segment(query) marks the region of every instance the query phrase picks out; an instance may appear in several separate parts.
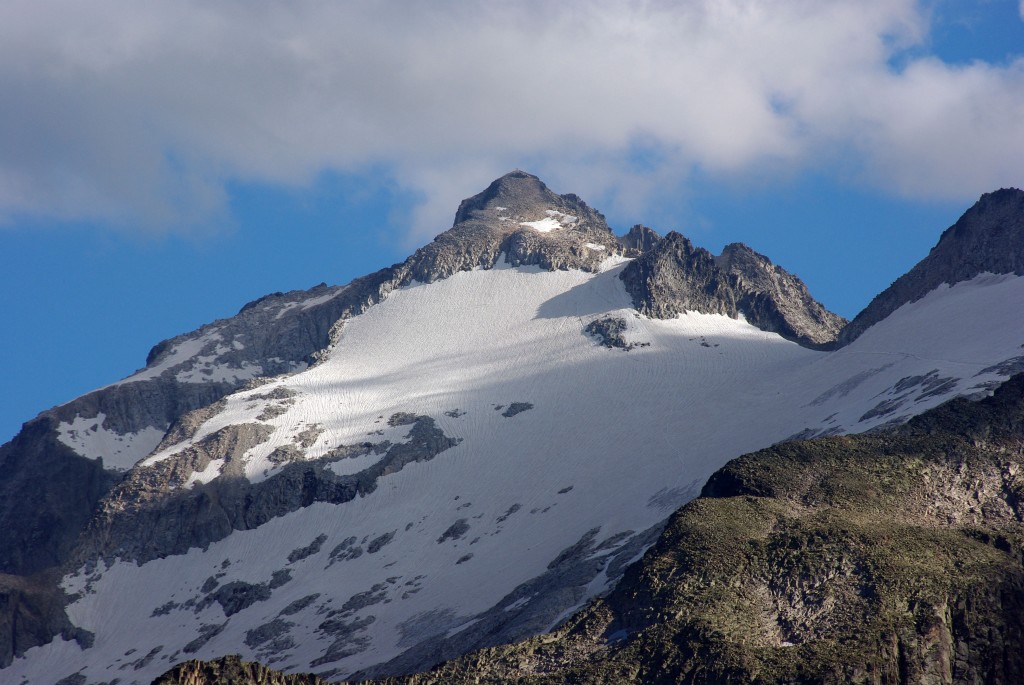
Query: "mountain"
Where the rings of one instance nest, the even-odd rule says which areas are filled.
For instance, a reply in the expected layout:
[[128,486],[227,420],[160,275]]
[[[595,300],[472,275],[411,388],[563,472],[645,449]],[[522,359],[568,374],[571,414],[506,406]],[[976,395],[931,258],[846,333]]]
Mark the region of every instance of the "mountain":
[[[1024,482],[1018,454],[1024,437],[1024,377],[1021,373],[1002,385],[993,396],[977,402],[956,399],[883,433],[786,443],[733,460],[711,477],[699,497],[674,514],[659,539],[607,597],[597,600],[553,633],[468,654],[423,674],[383,681],[390,685],[484,683],[682,683],[715,685],[719,683],[1019,683],[1024,678]],[[197,667],[190,663],[166,674],[159,685],[212,685],[213,680],[185,680]]]
[[829,352],[843,322],[814,301],[800,281],[745,246],[733,245],[715,257],[674,232],[664,237],[642,226],[616,238],[601,215],[574,195],[557,195],[533,176],[517,170],[461,204],[453,227],[402,262],[342,286],[273,295],[245,306],[237,315],[157,345],[139,373],[40,415],[0,451],[3,580],[1,674],[10,682],[145,683],[180,661],[238,653],[288,672],[312,671],[330,679],[410,673],[468,652],[544,633],[611,588],[661,533],[671,512],[697,495],[708,478],[732,458],[791,438],[856,433],[897,425],[956,396],[986,396],[1020,365],[1024,328],[1017,317],[1024,279],[986,274],[934,290],[877,321],[851,342]]
[[850,343],[870,327],[888,316],[905,304],[917,301],[940,286],[950,286],[973,279],[984,273],[1024,275],[1024,191],[1017,189],[1003,189],[984,195],[952,226],[945,231],[927,257],[876,297],[843,331],[837,342],[841,345]]

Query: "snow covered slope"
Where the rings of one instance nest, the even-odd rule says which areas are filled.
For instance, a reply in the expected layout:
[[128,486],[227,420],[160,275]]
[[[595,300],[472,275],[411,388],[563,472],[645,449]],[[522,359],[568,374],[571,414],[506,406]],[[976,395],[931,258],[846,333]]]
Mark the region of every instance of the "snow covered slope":
[[595,272],[506,266],[460,272],[431,284],[411,283],[342,325],[333,348],[309,369],[228,396],[133,469],[107,500],[79,568],[64,578],[72,623],[95,637],[35,647],[2,672],[4,682],[48,683],[78,672],[85,682],[145,683],[180,660],[239,653],[289,671],[309,670],[341,676],[418,669],[471,648],[545,630],[608,586],[654,537],[666,515],[696,493],[707,476],[731,458],[792,436],[868,430],[915,414],[956,395],[986,392],[995,382],[1024,367],[1024,277],[982,275],[904,305],[838,352],[812,351],[728,316],[688,313],[664,321],[638,315],[618,275],[627,262],[612,256]]

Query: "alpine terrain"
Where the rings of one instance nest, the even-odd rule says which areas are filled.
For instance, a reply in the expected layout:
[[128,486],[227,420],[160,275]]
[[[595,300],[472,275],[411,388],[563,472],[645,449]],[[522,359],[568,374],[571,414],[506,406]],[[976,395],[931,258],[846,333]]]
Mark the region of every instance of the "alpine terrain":
[[[286,673],[310,672],[326,680],[399,677],[456,658],[447,668],[464,669],[466,659],[502,664],[450,679],[531,677],[603,658],[593,683],[645,677],[652,649],[665,665],[649,682],[670,682],[694,670],[686,649],[729,655],[700,682],[744,682],[758,673],[796,680],[833,658],[873,675],[939,648],[971,665],[997,653],[962,647],[941,628],[989,600],[940,585],[943,578],[994,565],[1019,552],[1019,414],[1002,420],[1011,375],[1024,370],[1024,191],[988,193],[942,236],[930,254],[848,323],[814,300],[800,280],[743,244],[714,255],[678,235],[636,226],[621,238],[580,197],[555,194],[534,176],[515,170],[460,205],[451,228],[401,263],[343,285],[270,295],[244,306],[237,315],[155,345],[144,370],[37,416],[0,453],[0,681],[14,683],[148,683],[183,661],[192,672],[257,672],[235,659],[206,665],[192,662],[236,654]],[[907,543],[911,524],[945,541],[973,535],[970,549],[927,561],[928,592],[905,592],[911,572],[888,558],[878,540]],[[891,656],[871,661],[868,633],[845,637],[856,616],[876,617]],[[680,540],[704,550],[706,567],[689,562]],[[938,641],[914,643],[909,625],[926,625]],[[909,524],[890,514],[905,502],[914,515]],[[312,677],[287,680],[260,670],[266,682],[316,682]],[[910,602],[898,617],[887,598]],[[839,549],[854,538],[862,555]],[[804,582],[823,589],[810,601]],[[832,611],[827,631],[814,621]]]

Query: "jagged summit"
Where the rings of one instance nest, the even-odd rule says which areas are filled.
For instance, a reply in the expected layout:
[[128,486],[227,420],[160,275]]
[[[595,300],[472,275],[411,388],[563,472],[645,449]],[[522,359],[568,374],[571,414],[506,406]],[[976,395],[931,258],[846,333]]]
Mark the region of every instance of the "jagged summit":
[[538,208],[577,210],[584,213],[590,210],[575,194],[561,195],[555,194],[536,176],[517,169],[493,181],[484,191],[462,201],[456,213],[454,225],[476,218],[486,219],[492,217],[486,212],[493,211],[510,215],[535,213]]
[[643,314],[656,318],[672,318],[686,311],[725,315],[735,318],[742,315],[753,325],[809,347],[819,347],[834,340],[846,320],[830,312],[810,296],[805,285],[797,278],[745,245],[737,243],[728,245],[717,258],[678,233],[671,232],[624,269],[622,277],[637,309]]
[[603,216],[574,194],[556,195],[538,177],[517,169],[495,180],[482,192],[461,202],[453,227],[416,253],[408,262],[417,281],[430,282],[470,268],[494,266],[502,252],[511,266],[538,265],[548,270],[576,268],[596,272],[607,257],[615,254],[638,259],[621,274],[639,312],[655,318],[672,318],[686,311],[746,317],[752,324],[812,348],[833,342],[846,320],[833,314],[812,298],[803,282],[744,245],[728,245],[722,256],[717,258],[674,231],[663,238],[651,229],[637,224],[624,237],[616,238]]
[[738,303],[739,308],[751,322],[766,330],[777,332],[784,337],[811,346],[821,346],[834,340],[847,320],[829,311],[811,296],[805,284],[797,277],[742,243],[733,243],[726,246],[715,260],[718,267],[735,278],[736,287],[741,293]]
[[938,242],[924,259],[875,298],[842,332],[838,340],[838,346],[849,344],[870,327],[884,319],[904,304],[917,301],[942,284],[954,285],[983,273],[1024,275],[1024,191],[1014,188],[1005,188],[985,194],[950,227],[943,232]]
[[595,272],[607,257],[620,252],[619,244],[603,216],[573,194],[558,195],[551,191],[538,177],[516,169],[495,180],[484,191],[461,202],[452,228],[436,237],[433,242],[417,251],[407,262],[412,278],[420,282],[432,282],[458,272],[478,267],[492,268],[502,253],[511,266],[535,265],[548,270],[580,269]]

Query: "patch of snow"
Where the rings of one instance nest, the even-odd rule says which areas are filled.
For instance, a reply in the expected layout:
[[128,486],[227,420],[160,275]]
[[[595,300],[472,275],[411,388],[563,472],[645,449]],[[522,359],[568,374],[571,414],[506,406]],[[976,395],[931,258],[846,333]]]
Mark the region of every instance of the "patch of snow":
[[521,225],[529,227],[539,232],[545,233],[573,225],[578,221],[578,217],[555,210],[545,210],[547,217],[538,221],[524,222],[519,222]]
[[196,472],[192,473],[184,485],[185,488],[190,488],[197,484],[204,484],[209,482],[221,474],[221,469],[225,463],[225,459],[213,459],[203,471]]
[[598,244],[587,242],[589,243],[585,243],[585,247],[589,249],[599,251],[604,250],[607,248],[603,245]]
[[71,423],[62,422],[57,426],[58,439],[80,455],[90,459],[102,459],[105,468],[121,471],[126,471],[155,448],[163,437],[166,429],[147,427],[137,432],[122,434],[103,427],[106,417],[105,413],[99,412],[96,417],[88,418],[77,415]]
[[529,227],[539,232],[546,233],[561,228],[561,224],[558,220],[552,217],[548,217],[539,221],[525,222],[519,222],[520,225]]
[[201,354],[207,346],[223,339],[217,331],[211,331],[197,338],[184,340],[173,347],[156,365],[148,367],[109,387],[151,379],[162,375],[164,371],[180,365]]
[[305,310],[329,301],[338,295],[342,291],[338,290],[316,297],[311,298],[300,303],[301,309]]
[[219,357],[215,355],[194,357],[192,368],[178,372],[174,377],[178,382],[189,383],[233,382],[252,379],[261,376],[264,371],[262,365],[245,361],[238,367],[217,363]]
[[550,217],[554,218],[559,221],[560,224],[565,225],[570,225],[575,223],[579,220],[577,216],[566,214],[557,210],[545,210],[545,213]]

